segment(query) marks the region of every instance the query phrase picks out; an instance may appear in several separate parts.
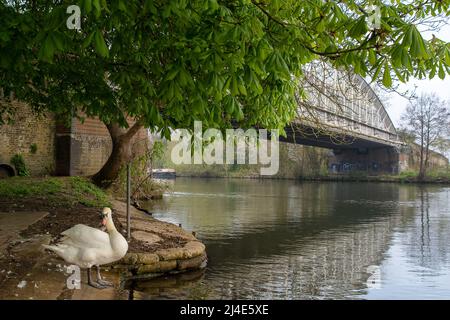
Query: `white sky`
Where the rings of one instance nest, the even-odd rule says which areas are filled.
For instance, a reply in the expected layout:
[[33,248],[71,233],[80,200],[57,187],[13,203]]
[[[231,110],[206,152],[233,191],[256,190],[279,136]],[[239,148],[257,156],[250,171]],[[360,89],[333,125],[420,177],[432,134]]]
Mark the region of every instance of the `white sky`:
[[[400,86],[398,91],[414,90],[414,86],[417,85],[416,94],[425,93],[429,93],[434,92],[443,99],[450,100],[450,76],[446,74],[446,78],[442,81],[437,75],[431,80],[427,79],[419,80],[411,78],[409,82]],[[408,103],[406,99],[395,93],[391,93],[386,96],[389,102],[387,106],[387,111],[395,125],[398,129],[401,115],[404,111]],[[450,24],[447,24],[438,31],[434,32],[430,32],[423,33],[424,39],[431,39],[433,33],[434,33],[436,37],[446,42],[450,42]]]

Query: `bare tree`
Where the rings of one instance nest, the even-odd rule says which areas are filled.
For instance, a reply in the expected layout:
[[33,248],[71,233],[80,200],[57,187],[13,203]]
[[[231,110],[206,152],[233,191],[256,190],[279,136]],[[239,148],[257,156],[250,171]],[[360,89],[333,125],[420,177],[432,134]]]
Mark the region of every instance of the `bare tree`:
[[450,115],[449,102],[441,99],[434,93],[429,94],[423,94],[418,98],[410,102],[401,118],[402,123],[405,132],[409,134],[419,146],[420,150],[420,161],[419,174],[418,178],[421,180],[425,177],[429,162],[430,149],[440,147],[442,141],[448,139],[450,132]]
[[[448,136],[437,140],[436,145],[436,149],[446,156],[449,157],[450,157],[450,133],[446,135]],[[450,132],[450,129],[449,130]]]

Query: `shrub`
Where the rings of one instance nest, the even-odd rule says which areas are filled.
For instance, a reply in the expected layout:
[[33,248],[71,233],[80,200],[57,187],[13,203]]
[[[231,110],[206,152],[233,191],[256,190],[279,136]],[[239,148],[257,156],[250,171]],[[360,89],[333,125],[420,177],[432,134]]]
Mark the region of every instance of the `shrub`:
[[11,158],[10,162],[15,168],[18,176],[29,176],[30,174],[29,170],[28,169],[22,156],[23,155],[17,154]]

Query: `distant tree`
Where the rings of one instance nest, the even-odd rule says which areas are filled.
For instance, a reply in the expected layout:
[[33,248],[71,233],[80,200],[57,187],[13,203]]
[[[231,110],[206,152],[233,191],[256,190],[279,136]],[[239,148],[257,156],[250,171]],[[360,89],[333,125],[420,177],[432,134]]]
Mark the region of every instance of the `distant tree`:
[[[0,0],[0,84],[6,100],[13,93],[19,99],[26,102],[36,111],[51,110],[60,118],[83,117],[97,117],[104,122],[112,138],[112,152],[104,167],[92,178],[97,185],[106,186],[116,179],[120,168],[131,158],[130,140],[142,126],[159,131],[166,137],[170,137],[170,128],[191,128],[194,120],[203,120],[203,127],[227,128],[236,123],[243,127],[283,128],[296,116],[297,104],[295,96],[305,65],[322,58],[334,67],[350,70],[364,77],[369,76],[390,88],[395,79],[406,82],[411,75],[420,78],[437,75],[442,78],[450,71],[450,47],[440,39],[424,40],[417,27],[448,15],[450,2],[446,0],[425,1],[421,0],[402,1],[362,0],[331,1],[267,0],[63,0],[59,1],[29,0]],[[68,7],[74,3],[81,7],[81,30],[69,30],[66,24]],[[0,112],[9,111],[0,105]]]
[[445,146],[445,141],[449,141],[450,115],[449,102],[441,99],[434,93],[431,94],[423,94],[418,98],[410,102],[401,118],[402,123],[404,127],[403,132],[406,137],[413,138],[415,142],[419,145],[420,150],[419,167],[419,179],[423,179],[426,175],[426,171],[428,167],[431,148],[441,148]]
[[401,141],[408,144],[412,144],[415,143],[416,138],[413,132],[407,128],[403,127],[402,127],[397,130],[397,133]]
[[435,144],[436,145],[436,149],[440,151],[440,152],[448,157],[450,157],[450,127],[448,132],[447,137],[438,138]]

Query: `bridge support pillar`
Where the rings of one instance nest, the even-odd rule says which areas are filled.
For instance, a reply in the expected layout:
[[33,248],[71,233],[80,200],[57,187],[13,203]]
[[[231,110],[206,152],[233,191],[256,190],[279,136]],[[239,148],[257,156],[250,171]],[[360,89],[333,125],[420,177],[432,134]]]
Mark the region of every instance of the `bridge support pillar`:
[[369,148],[356,148],[352,149],[348,148],[334,149],[329,164],[329,173],[341,173],[362,172],[372,174],[398,174],[400,165],[400,154],[397,148],[386,146],[387,147]]

